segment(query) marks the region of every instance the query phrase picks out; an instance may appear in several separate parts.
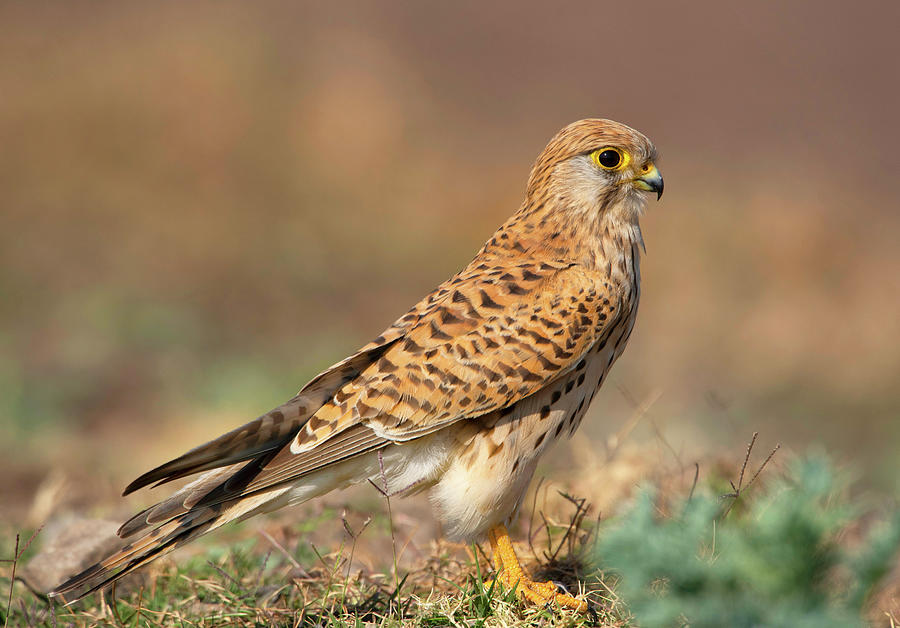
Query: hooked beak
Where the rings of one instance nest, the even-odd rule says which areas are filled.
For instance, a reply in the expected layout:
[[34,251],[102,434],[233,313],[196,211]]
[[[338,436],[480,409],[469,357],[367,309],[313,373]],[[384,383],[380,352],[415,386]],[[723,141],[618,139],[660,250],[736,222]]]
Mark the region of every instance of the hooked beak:
[[633,180],[635,188],[646,191],[656,192],[658,201],[661,197],[664,189],[664,181],[656,166],[651,163],[648,169],[644,171],[641,175]]

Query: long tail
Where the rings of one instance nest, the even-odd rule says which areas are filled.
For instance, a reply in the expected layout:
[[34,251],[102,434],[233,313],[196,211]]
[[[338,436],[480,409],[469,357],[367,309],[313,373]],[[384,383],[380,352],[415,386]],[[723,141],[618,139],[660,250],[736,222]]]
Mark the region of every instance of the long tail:
[[345,459],[332,461],[342,450],[343,438],[334,438],[335,444],[294,457],[315,457],[325,463],[308,471],[301,466],[297,471],[258,489],[253,484],[277,455],[277,451],[266,453],[248,462],[234,464],[207,472],[166,499],[140,512],[124,523],[117,532],[120,537],[136,539],[112,555],[68,579],[50,593],[50,597],[63,596],[67,605],[112,583],[153,560],[229,522],[280,508],[290,503],[296,504],[374,475],[378,472],[380,460],[372,450],[382,447],[385,439],[373,436],[354,440],[367,445],[361,449],[356,449]]
[[306,385],[293,399],[264,415],[141,476],[126,488],[125,495],[149,484],[160,484],[200,472],[207,472],[165,500],[139,513],[123,524],[118,531],[119,537],[136,539],[114,554],[60,584],[50,595],[63,597],[69,604],[112,583],[151,561],[233,520],[276,509],[289,502],[296,503],[326,493],[334,488],[368,477],[353,467],[341,469],[342,463],[385,446],[389,442],[362,425],[357,425],[328,440],[322,446],[295,455],[287,446],[315,412],[333,396],[335,392],[382,356],[384,352],[402,337],[401,328],[392,328],[375,342],[323,372]]
[[[265,492],[207,505],[201,505],[185,508],[182,499],[178,499],[181,491],[165,501],[140,513],[125,523],[117,532],[123,537],[141,535],[110,556],[68,579],[50,593],[51,597],[61,596],[68,605],[105,587],[159,557],[231,521],[260,512],[274,509],[283,505],[283,498],[291,487],[287,486]],[[147,513],[161,507],[171,511],[177,508],[179,514],[157,525],[147,522]],[[222,473],[214,471],[215,479],[220,482]],[[208,482],[211,478],[205,476],[199,480]]]

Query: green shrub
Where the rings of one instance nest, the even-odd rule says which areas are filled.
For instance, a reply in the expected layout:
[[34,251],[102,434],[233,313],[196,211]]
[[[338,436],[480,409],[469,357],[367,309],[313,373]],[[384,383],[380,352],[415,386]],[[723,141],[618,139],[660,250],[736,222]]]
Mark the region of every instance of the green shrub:
[[708,627],[787,626],[791,627],[842,628],[863,625],[861,614],[868,595],[888,571],[900,544],[900,516],[892,515],[887,522],[872,527],[859,547],[852,553],[839,543],[839,535],[859,512],[848,499],[829,462],[823,457],[815,456],[795,462],[788,474],[738,509],[729,510],[728,500],[709,495],[695,495],[672,508],[679,516],[660,517],[654,491],[644,491],[630,511],[611,522],[599,537],[596,556],[598,567],[619,577],[617,590],[634,615],[636,624],[646,628],[675,626]]

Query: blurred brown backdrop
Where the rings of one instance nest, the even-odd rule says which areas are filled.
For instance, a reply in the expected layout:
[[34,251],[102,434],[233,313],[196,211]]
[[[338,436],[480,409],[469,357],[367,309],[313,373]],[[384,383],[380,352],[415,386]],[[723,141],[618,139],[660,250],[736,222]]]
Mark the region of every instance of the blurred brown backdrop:
[[28,496],[52,469],[85,469],[118,482],[260,413],[291,395],[307,378],[371,338],[429,289],[464,265],[494,228],[519,205],[530,163],[557,128],[579,117],[606,116],[638,127],[659,145],[667,193],[645,216],[644,297],[635,335],[579,436],[597,447],[633,414],[635,405],[656,398],[641,427],[649,438],[659,429],[674,449],[736,447],[758,429],[765,443],[780,441],[798,449],[822,442],[884,489],[897,488],[900,435],[900,260],[897,180],[900,96],[897,2],[706,2],[446,3],[3,3],[0,7],[0,449],[5,508]]

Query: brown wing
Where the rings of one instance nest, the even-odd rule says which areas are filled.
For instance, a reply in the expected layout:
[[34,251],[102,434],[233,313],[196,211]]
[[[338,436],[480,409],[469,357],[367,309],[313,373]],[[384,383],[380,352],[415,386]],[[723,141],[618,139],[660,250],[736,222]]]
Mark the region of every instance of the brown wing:
[[124,495],[154,483],[158,485],[189,475],[246,461],[279,449],[339,390],[375,362],[415,324],[424,313],[428,312],[451,279],[423,299],[384,332],[357,352],[325,370],[310,381],[292,399],[263,415],[140,476],[125,488]]
[[373,364],[335,393],[334,398],[315,413],[292,441],[277,454],[241,489],[244,495],[289,482],[347,455],[348,451],[330,446],[332,440],[345,439],[348,432],[371,449],[388,443],[414,439],[458,421],[509,406],[540,389],[579,363],[598,339],[608,332],[617,311],[608,286],[594,274],[576,266],[546,263],[530,263],[512,267],[483,268],[469,278],[462,274],[418,321]]
[[[218,480],[214,492],[191,491],[208,504],[278,486],[333,463],[396,442],[419,437],[451,423],[508,406],[546,385],[575,365],[610,326],[616,306],[609,286],[597,275],[577,266],[553,262],[529,262],[512,265],[473,265],[437,289],[368,346],[311,381],[293,400],[255,421],[150,472],[131,484],[130,491],[153,482],[163,482],[200,471],[250,460],[242,469]],[[154,521],[185,507],[183,494],[154,507]]]

